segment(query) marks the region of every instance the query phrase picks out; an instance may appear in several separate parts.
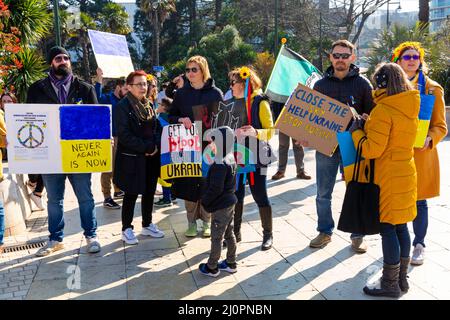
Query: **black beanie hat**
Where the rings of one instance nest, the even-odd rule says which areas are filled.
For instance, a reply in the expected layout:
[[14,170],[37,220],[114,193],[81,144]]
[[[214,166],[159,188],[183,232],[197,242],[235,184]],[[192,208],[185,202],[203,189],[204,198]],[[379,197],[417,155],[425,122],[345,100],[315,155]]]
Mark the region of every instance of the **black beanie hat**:
[[70,57],[69,52],[68,54],[67,50],[62,47],[58,46],[55,46],[51,48],[49,52],[47,62],[48,60],[48,64],[52,64],[51,63],[56,56],[60,54],[65,54]]

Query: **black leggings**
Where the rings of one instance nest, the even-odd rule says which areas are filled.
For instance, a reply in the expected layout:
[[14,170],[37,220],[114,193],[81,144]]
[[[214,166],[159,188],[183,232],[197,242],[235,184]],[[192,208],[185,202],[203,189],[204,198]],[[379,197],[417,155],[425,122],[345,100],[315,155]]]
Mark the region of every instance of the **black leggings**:
[[[147,158],[146,165],[146,170],[145,174],[147,183],[147,188],[146,192],[142,196],[141,206],[142,222],[142,227],[148,227],[152,222],[152,215],[154,199],[154,194],[156,190],[157,182],[159,176],[160,170],[158,161],[151,161],[154,159]],[[133,221],[134,211],[135,205],[137,200],[138,194],[131,194],[125,191],[123,202],[122,211],[122,232],[128,228],[133,228],[132,221]]]
[[29,174],[28,177],[30,182],[34,184],[35,182],[36,184],[36,186],[34,192],[37,193],[42,193],[43,189],[44,189],[44,185],[43,181],[42,176],[41,174]]

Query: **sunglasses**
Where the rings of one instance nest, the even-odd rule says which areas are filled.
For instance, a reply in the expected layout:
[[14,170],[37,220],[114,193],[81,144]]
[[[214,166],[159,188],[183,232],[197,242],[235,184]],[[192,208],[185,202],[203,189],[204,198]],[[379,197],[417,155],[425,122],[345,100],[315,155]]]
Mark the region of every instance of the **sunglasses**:
[[418,55],[403,55],[401,58],[401,59],[406,61],[413,60],[419,60],[420,58],[420,56]]
[[64,55],[65,56],[57,56],[54,58],[55,62],[59,63],[63,61],[63,60],[65,61],[69,61],[70,59],[69,57]]
[[335,59],[339,59],[341,58],[345,60],[346,59],[350,58],[351,54],[347,53],[332,53],[333,58]]
[[196,73],[200,70],[199,69],[195,67],[191,68],[186,68],[185,71],[187,73],[191,72]]

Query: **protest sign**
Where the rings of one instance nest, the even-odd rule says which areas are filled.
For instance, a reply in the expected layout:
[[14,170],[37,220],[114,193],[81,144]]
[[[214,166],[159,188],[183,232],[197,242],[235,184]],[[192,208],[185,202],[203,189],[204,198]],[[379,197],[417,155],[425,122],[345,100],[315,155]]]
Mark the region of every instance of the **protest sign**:
[[5,114],[7,130],[9,172],[18,174],[75,173],[108,172],[112,171],[111,124],[111,107],[107,105],[68,105],[46,104],[6,104],[5,109]]
[[161,178],[164,180],[185,177],[202,177],[202,145],[197,124],[193,124],[191,128],[187,129],[181,124],[171,124],[163,127],[161,142]]
[[88,30],[88,33],[94,53],[98,67],[102,69],[104,78],[115,78],[126,77],[130,73],[134,71],[134,70],[125,35],[121,35],[93,30]]
[[334,152],[338,144],[336,136],[336,133],[345,131],[353,115],[350,107],[303,85],[300,83],[291,95],[276,122],[275,127],[282,132],[309,147],[313,148],[326,155],[331,156]]

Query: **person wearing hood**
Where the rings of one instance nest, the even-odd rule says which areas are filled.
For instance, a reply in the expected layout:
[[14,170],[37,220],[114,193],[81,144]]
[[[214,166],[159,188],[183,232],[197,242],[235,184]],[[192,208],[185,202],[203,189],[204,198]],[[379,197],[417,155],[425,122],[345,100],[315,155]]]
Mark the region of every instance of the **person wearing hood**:
[[[414,248],[411,260],[411,265],[420,265],[424,263],[425,243],[425,238],[428,226],[428,208],[427,199],[439,196],[440,192],[440,174],[439,159],[437,145],[447,134],[447,126],[445,116],[445,105],[443,88],[436,82],[426,76],[428,69],[424,57],[425,53],[419,42],[404,42],[395,49],[392,58],[406,73],[415,88],[419,88],[419,85],[424,86],[424,93],[428,95],[434,95],[435,99],[428,130],[428,132],[423,148],[414,148],[414,160],[416,165],[417,175],[417,218],[413,221],[414,239],[412,245]],[[419,78],[423,80],[419,84]]]
[[[208,171],[205,190],[201,200],[202,205],[207,211],[212,213],[211,246],[211,252],[207,263],[203,263],[198,266],[201,273],[208,276],[217,277],[222,270],[231,273],[236,273],[236,240],[233,231],[233,225],[234,207],[237,202],[237,198],[235,194],[236,178],[236,174],[237,166],[234,157],[234,144],[235,138],[233,130],[227,126],[223,126],[210,131],[207,139],[210,143],[211,149],[215,155],[214,160]],[[220,256],[224,237],[227,243],[227,258],[219,263]]]
[[[241,241],[241,225],[244,206],[245,189],[246,183],[245,178],[247,176],[252,196],[258,206],[263,232],[262,250],[269,250],[272,246],[273,242],[272,225],[272,208],[268,197],[267,188],[267,167],[272,160],[273,154],[268,143],[273,134],[273,119],[269,99],[262,92],[262,82],[256,72],[250,68],[244,66],[233,70],[229,73],[230,85],[233,95],[235,99],[243,99],[245,95],[246,83],[246,79],[249,78],[250,97],[250,101],[243,104],[235,104],[234,114],[239,114],[236,132],[238,142],[246,146],[249,145],[252,152],[256,156],[255,163],[256,171],[238,177],[238,183],[236,194],[238,201],[235,207],[234,220],[235,218],[234,229],[237,243]],[[241,106],[242,110],[236,109]]]
[[[207,60],[201,56],[194,56],[188,59],[185,72],[188,82],[177,90],[174,97],[169,118],[169,123],[182,123],[187,129],[191,128],[194,118],[193,107],[206,104],[223,101],[223,95],[220,89],[215,86],[214,81],[211,77]],[[173,179],[172,186],[172,194],[177,198],[184,199],[187,213],[188,228],[184,235],[188,237],[193,237],[197,236],[197,220],[201,219],[203,223],[203,237],[210,237],[211,233],[211,213],[204,209],[200,201],[205,182],[205,177],[194,177]]]
[[[364,77],[359,74],[359,68],[352,63],[356,60],[355,49],[353,44],[346,40],[338,40],[332,44],[331,52],[329,57],[332,64],[326,71],[323,78],[316,82],[313,89],[355,109],[359,115],[369,114],[373,107],[372,92],[372,87],[369,81]],[[335,226],[332,214],[331,205],[332,195],[341,158],[338,147],[331,157],[316,151],[316,177],[317,189],[316,206],[318,218],[318,223],[317,230],[320,234],[310,242],[310,247],[315,248],[322,248],[329,243]],[[363,235],[357,234],[351,234],[352,249],[357,253],[365,253],[367,249],[366,245],[363,241]]]
[[413,221],[417,213],[416,203],[417,195],[417,175],[414,160],[414,145],[418,124],[418,117],[420,106],[420,96],[418,91],[414,90],[402,68],[393,62],[379,65],[374,74],[373,78],[377,88],[374,92],[375,106],[364,126],[363,120],[356,119],[349,129],[356,148],[363,137],[368,138],[361,143],[362,147],[362,158],[367,159],[375,159],[374,176],[374,183],[380,187],[380,232],[382,240],[383,262],[383,273],[380,283],[380,288],[374,288],[364,287],[364,292],[371,296],[399,297],[402,290],[406,292],[409,287],[407,281],[407,263],[405,268],[400,269],[401,261],[409,261],[411,241],[406,223]]

